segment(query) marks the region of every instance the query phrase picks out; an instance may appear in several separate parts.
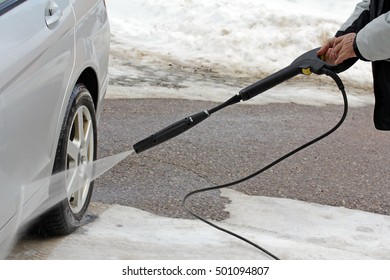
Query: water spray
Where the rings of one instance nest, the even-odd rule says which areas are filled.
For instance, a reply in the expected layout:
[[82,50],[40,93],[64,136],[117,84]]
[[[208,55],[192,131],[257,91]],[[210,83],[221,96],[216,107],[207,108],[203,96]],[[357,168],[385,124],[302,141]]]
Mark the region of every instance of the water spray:
[[335,82],[342,94],[344,102],[344,112],[339,122],[331,129],[327,132],[290,152],[263,168],[239,180],[222,185],[201,189],[188,193],[183,200],[183,206],[189,213],[198,219],[215,228],[231,235],[253,246],[272,258],[278,260],[278,257],[262,247],[247,239],[235,233],[221,227],[203,218],[192,211],[187,204],[188,199],[193,195],[198,193],[230,187],[241,183],[255,177],[291,156],[313,144],[328,136],[338,129],[344,121],[346,117],[348,109],[348,102],[343,83],[337,74],[346,70],[354,64],[356,60],[352,59],[347,60],[341,64],[337,65],[328,64],[322,58],[317,55],[318,48],[307,52],[295,59],[290,65],[271,75],[243,89],[236,95],[225,102],[213,108],[191,115],[168,126],[133,145],[134,151],[138,154],[158,145],[183,133],[206,119],[214,113],[226,107],[252,98],[300,74],[309,75],[313,73],[320,75],[325,75],[331,77]]
[[[43,178],[22,186],[22,190],[35,190],[35,194],[25,207],[23,213],[17,217],[17,223],[14,233],[7,236],[5,240],[0,240],[0,260],[6,258],[9,252],[12,248],[15,242],[17,242],[18,234],[16,231],[20,231],[22,226],[27,224],[35,219],[52,207],[68,197],[69,194],[79,191],[81,187],[80,184],[70,182],[70,180],[75,180],[88,178],[88,180],[93,181],[99,177],[129,156],[135,152],[132,149],[131,151],[127,151],[111,156],[106,157],[84,165],[69,169],[63,171]],[[86,223],[83,219],[80,222],[80,226]],[[50,197],[48,191],[49,187],[50,189]]]

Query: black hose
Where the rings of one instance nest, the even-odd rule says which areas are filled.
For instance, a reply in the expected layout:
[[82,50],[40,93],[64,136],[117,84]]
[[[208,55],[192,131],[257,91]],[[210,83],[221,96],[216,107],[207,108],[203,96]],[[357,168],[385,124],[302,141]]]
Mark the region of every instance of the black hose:
[[281,157],[265,167],[241,179],[228,183],[221,185],[196,190],[189,193],[184,197],[183,202],[183,206],[191,215],[209,225],[221,231],[229,234],[253,246],[261,251],[273,259],[278,260],[280,259],[278,257],[262,247],[247,239],[240,235],[219,226],[203,218],[191,211],[187,205],[187,200],[192,196],[199,193],[215,190],[221,189],[237,185],[257,176],[281,162],[302,150],[327,137],[338,129],[342,124],[345,120],[347,115],[348,109],[348,101],[344,86],[342,81],[336,73],[328,69],[324,69],[322,73],[330,77],[334,80],[342,94],[344,103],[344,111],[342,116],[339,122],[331,129],[327,132],[290,152]]

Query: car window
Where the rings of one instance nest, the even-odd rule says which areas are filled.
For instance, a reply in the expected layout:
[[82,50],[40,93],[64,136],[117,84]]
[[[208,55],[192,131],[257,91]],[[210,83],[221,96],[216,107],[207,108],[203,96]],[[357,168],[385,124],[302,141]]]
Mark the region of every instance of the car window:
[[16,6],[26,1],[27,0],[0,0],[0,16],[2,15]]

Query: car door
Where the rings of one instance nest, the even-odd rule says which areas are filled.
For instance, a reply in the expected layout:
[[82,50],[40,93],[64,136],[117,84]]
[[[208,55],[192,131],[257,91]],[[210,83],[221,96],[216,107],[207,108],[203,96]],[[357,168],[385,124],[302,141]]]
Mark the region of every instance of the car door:
[[[40,185],[33,182],[51,175],[55,146],[58,139],[57,125],[61,118],[59,114],[61,107],[65,103],[64,96],[68,94],[70,86],[69,81],[74,65],[74,12],[69,0],[0,0],[0,119],[0,230],[5,231],[6,226],[18,224],[39,206],[40,200],[44,197],[43,193],[47,193],[48,181],[43,180]],[[0,234],[0,244],[2,238]]]

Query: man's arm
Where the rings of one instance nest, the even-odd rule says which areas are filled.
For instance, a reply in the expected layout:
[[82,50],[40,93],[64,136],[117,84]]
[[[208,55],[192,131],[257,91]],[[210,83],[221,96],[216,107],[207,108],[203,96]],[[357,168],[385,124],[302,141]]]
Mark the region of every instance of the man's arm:
[[339,30],[336,34],[336,38],[337,37],[344,35],[348,33],[356,33],[366,25],[369,21],[369,12],[370,0],[363,0],[357,4],[353,13],[352,14],[345,23],[341,26]]
[[357,32],[361,30],[369,21],[369,12],[370,0],[363,0],[357,4],[354,11],[345,23],[341,26],[339,30],[333,38],[328,39],[326,43],[324,43],[318,52],[318,55],[324,56],[327,62],[333,64],[338,64],[348,58],[355,57],[360,54],[360,52],[357,54],[354,48],[355,37]]
[[388,12],[380,16],[368,24],[359,32],[357,34],[354,44],[355,51],[357,55],[360,59],[372,61],[381,60],[385,60],[390,58],[390,12]]

